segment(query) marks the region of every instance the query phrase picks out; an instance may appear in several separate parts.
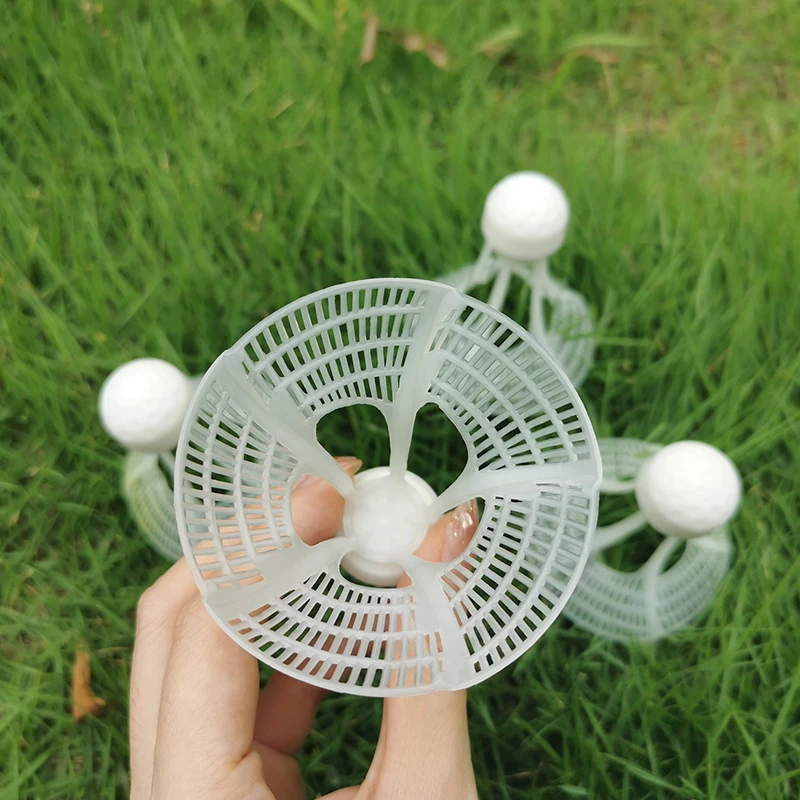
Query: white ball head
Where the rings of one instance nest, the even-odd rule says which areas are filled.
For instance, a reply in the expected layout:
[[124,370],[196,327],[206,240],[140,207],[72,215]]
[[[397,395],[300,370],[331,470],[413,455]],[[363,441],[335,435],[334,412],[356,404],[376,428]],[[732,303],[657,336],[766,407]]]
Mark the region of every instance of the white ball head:
[[159,359],[143,358],[131,361],[115,369],[104,382],[99,395],[99,415],[104,428],[117,441],[130,450],[155,453],[165,452],[175,448],[194,388],[192,380],[173,365]]
[[664,535],[689,539],[705,535],[727,523],[737,511],[742,493],[741,479],[735,465],[724,453],[705,443],[694,441],[681,441],[665,447],[646,462],[636,478],[635,491],[639,507],[651,526]]
[[341,564],[356,578],[368,584],[384,587],[395,586],[405,571],[398,562],[411,554],[421,544],[430,523],[428,508],[436,498],[436,492],[422,479],[407,470],[403,479],[393,478],[388,467],[379,467],[357,474],[354,480],[354,493],[347,499],[341,534],[358,542],[358,548],[345,555]]
[[568,200],[562,188],[552,179],[538,172],[526,171],[511,174],[499,181],[488,194],[482,216],[481,225],[485,241],[500,255],[517,260],[532,261],[548,257],[558,250],[564,242],[570,212]]

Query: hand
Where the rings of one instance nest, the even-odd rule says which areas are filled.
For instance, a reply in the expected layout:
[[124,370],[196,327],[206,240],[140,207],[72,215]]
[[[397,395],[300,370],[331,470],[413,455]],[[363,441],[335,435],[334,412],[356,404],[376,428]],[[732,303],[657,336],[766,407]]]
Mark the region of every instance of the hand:
[[[130,730],[132,800],[298,800],[307,797],[296,756],[308,734],[325,691],[275,671],[260,691],[258,661],[225,634],[206,612],[186,563],[182,558],[144,593],[139,604],[131,683]],[[477,797],[469,746],[465,690],[384,700],[382,724],[375,756],[363,783],[327,795],[328,800],[438,800],[469,800]],[[292,514],[296,531],[308,544],[334,536],[344,512],[344,500],[327,482],[311,477],[295,485]],[[479,522],[474,504],[465,504],[433,525],[416,554],[431,561],[450,560],[464,550]],[[352,478],[362,464],[356,458],[338,460]]]

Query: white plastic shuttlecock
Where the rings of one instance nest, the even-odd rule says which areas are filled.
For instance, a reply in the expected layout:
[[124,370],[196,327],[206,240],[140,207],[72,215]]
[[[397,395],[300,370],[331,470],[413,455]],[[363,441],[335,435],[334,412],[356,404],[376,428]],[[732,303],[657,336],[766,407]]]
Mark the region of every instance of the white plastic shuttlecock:
[[175,447],[190,400],[198,382],[197,378],[189,378],[171,364],[157,359],[143,358],[126,363],[113,371],[105,381],[100,391],[99,412],[103,426],[117,441],[131,449],[124,460],[122,488],[128,508],[142,536],[165,558],[176,560],[183,555],[175,518],[172,474],[173,462],[171,451]]
[[640,509],[651,526],[664,535],[691,538],[704,535],[725,524],[736,514],[741,498],[741,479],[735,466],[728,456],[710,445],[695,441],[682,441],[667,446],[646,462],[636,478],[636,498]]
[[[737,511],[741,495],[741,481],[737,469],[726,455],[706,444],[687,440],[664,447],[631,439],[599,440],[604,473],[600,494],[635,493],[640,510],[619,522],[597,529],[592,553],[580,581],[565,610],[565,615],[578,625],[604,637],[616,640],[655,640],[676,632],[693,623],[712,601],[728,571],[733,546],[725,526]],[[642,567],[632,572],[622,572],[604,563],[602,552],[638,533],[648,524],[666,537]],[[666,568],[677,548],[685,541],[685,549],[675,563]]]
[[[438,279],[464,292],[471,292],[478,286],[493,282],[488,305],[502,311],[508,296],[512,277],[517,277],[529,286],[531,295],[527,327],[536,340],[545,346],[561,365],[575,386],[579,386],[590,370],[594,359],[594,326],[588,305],[583,297],[550,275],[547,259],[559,250],[564,243],[570,215],[569,203],[563,189],[552,178],[537,172],[512,173],[496,184],[487,196],[481,222],[485,243],[477,261]],[[551,306],[550,320],[546,319],[546,303]]]
[[131,361],[115,369],[108,377],[101,388],[99,400],[99,411],[101,422],[108,433],[126,448],[140,452],[161,453],[174,449],[193,391],[192,380],[173,365],[159,359],[143,358]]
[[[408,280],[370,280],[329,288],[299,300],[261,322],[211,366],[192,401],[176,454],[175,505],[183,550],[211,615],[241,646],[275,668],[318,686],[357,694],[389,696],[467,687],[488,677],[526,651],[554,621],[574,589],[587,558],[595,522],[601,465],[592,427],[578,395],[544,349],[504,315],[440,283]],[[390,464],[351,479],[316,439],[317,422],[330,412],[356,403],[376,406],[388,422],[391,452]],[[417,412],[428,403],[436,403],[464,438],[469,458],[461,476],[439,496],[406,468]],[[340,534],[311,547],[294,530],[291,507],[294,484],[302,474],[318,475],[346,498]],[[477,496],[486,506],[477,530],[462,554],[448,563],[432,563],[413,554],[430,525],[447,511]],[[412,580],[408,587],[393,587],[403,572]]]

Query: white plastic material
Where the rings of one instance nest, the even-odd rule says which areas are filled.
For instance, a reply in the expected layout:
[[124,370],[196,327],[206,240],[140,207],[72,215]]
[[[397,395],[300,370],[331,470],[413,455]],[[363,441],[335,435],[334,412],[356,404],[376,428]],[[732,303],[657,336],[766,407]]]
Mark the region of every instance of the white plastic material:
[[[582,296],[549,275],[548,260],[563,244],[569,219],[569,204],[561,187],[549,177],[537,172],[520,172],[508,176],[495,185],[487,197],[481,223],[485,244],[477,261],[438,279],[468,294],[482,284],[493,283],[488,303],[495,309],[503,310],[514,275],[530,286],[529,332],[555,357],[576,387],[583,382],[594,361],[594,327],[588,304]],[[551,311],[548,322],[546,307],[549,303]]]
[[[210,613],[240,645],[274,668],[319,686],[357,694],[388,696],[466,687],[490,676],[528,649],[554,621],[574,589],[587,557],[595,522],[601,462],[591,425],[578,395],[549,355],[519,327],[496,311],[441,284],[409,280],[369,280],[327,289],[299,300],[260,323],[212,365],[192,402],[176,453],[176,513],[184,551]],[[316,423],[329,412],[353,404],[369,404],[381,409],[389,427],[391,454],[388,472],[369,472],[355,484],[316,440]],[[429,402],[437,405],[462,435],[469,459],[460,477],[436,499],[405,471],[417,412]],[[342,535],[311,547],[294,532],[291,511],[292,489],[299,476],[311,473],[328,480],[347,499]],[[480,526],[462,555],[447,563],[429,563],[412,554],[427,526],[448,510],[476,496],[485,500]],[[398,564],[413,582],[403,589],[356,585],[341,572],[341,561],[354,553],[374,564]],[[395,520],[378,513],[371,527],[368,519],[384,501]]]
[[341,534],[354,540],[357,547],[344,555],[342,563],[346,570],[359,580],[374,586],[387,587],[396,585],[405,571],[398,560],[419,548],[430,524],[428,508],[436,499],[436,493],[425,481],[407,470],[402,479],[393,478],[388,467],[380,467],[360,473],[354,479],[354,490],[347,499]]
[[102,424],[110,435],[126,448],[140,452],[161,453],[175,448],[193,389],[192,380],[173,365],[159,359],[144,358],[131,361],[115,369],[108,377],[101,388],[99,399],[99,411]]
[[653,528],[665,535],[689,538],[702,536],[725,524],[736,514],[741,498],[741,482],[737,469],[728,456],[708,444],[694,441],[682,441],[667,446],[645,464],[636,479],[636,499],[641,510]]
[[[600,494],[636,493],[638,497],[646,496],[651,503],[620,522],[597,529],[590,559],[564,613],[572,621],[598,635],[611,640],[655,640],[674,633],[692,624],[712,601],[729,569],[732,546],[725,524],[735,512],[740,498],[740,479],[730,460],[716,449],[698,442],[680,442],[666,447],[628,439],[600,439],[599,443],[604,472]],[[642,567],[633,572],[622,572],[605,564],[601,552],[641,531],[648,523],[666,537]],[[666,570],[666,564],[685,540],[685,550],[675,563]]]
[[549,257],[563,245],[570,214],[569,204],[563,189],[552,178],[537,172],[528,171],[511,174],[505,177],[492,188],[486,199],[481,222],[482,231],[487,244],[499,254],[513,260],[522,261],[533,261]]
[[157,454],[130,452],[126,456],[123,471],[123,491],[129,511],[140,533],[157,552],[171,561],[175,561],[183,555],[175,517],[173,484],[160,465],[160,459]]
[[131,449],[124,460],[122,488],[130,513],[142,535],[156,551],[166,558],[176,560],[183,555],[175,519],[173,483],[174,458],[172,451],[176,445],[191,397],[199,382],[198,378],[190,378],[172,365],[159,359],[143,358],[131,361],[115,369],[104,382],[99,395],[99,413],[103,426],[120,444]]

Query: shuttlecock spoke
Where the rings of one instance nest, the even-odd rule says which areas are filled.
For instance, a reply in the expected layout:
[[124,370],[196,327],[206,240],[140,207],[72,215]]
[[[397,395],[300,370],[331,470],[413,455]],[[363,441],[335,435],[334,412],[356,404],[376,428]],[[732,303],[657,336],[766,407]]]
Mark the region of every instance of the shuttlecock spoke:
[[249,585],[228,588],[210,587],[206,599],[210,606],[224,619],[240,618],[283,595],[295,585],[323,570],[335,572],[341,557],[353,547],[351,540],[336,537],[312,546],[306,545],[300,541],[289,547],[260,555],[253,564],[263,578],[260,582]]
[[622,541],[640,531],[647,523],[644,514],[639,511],[613,524],[597,528],[592,543],[592,553],[598,553]]
[[352,490],[352,480],[335,459],[316,439],[314,429],[283,390],[276,389],[267,403],[244,374],[226,367],[225,372],[231,387],[225,387],[235,398],[235,403],[257,423],[262,425],[301,462],[307,470],[329,482],[346,498]]
[[647,577],[656,577],[662,573],[669,558],[677,547],[684,541],[678,537],[666,537],[659,545],[640,569],[640,572]]
[[602,494],[611,495],[619,495],[632,493],[635,489],[635,479],[624,480],[611,476],[604,475],[601,484],[600,489]]
[[441,657],[443,665],[442,679],[445,684],[456,683],[469,658],[469,652],[446,593],[444,584],[437,572],[437,566],[412,556],[402,564],[413,581],[411,589],[414,595],[416,627],[419,632],[430,636],[432,652],[436,655],[437,647],[437,635],[441,643]]
[[475,472],[465,472],[438,497],[431,506],[430,511],[431,518],[437,518],[449,510],[475,497],[486,499],[499,495],[519,500],[533,500],[549,487],[567,484],[577,485],[592,484],[595,480],[595,475],[582,472],[582,468],[576,461],[556,464],[527,465]]
[[488,305],[498,310],[502,310],[506,300],[510,284],[511,274],[511,269],[506,266],[501,266],[495,278],[491,293],[488,300]]
[[683,541],[677,537],[667,537],[655,550],[639,571],[643,579],[643,591],[644,609],[647,627],[647,634],[650,639],[656,639],[663,635],[663,625],[658,606],[658,580],[668,560],[675,550]]
[[396,395],[387,416],[387,423],[390,439],[390,469],[393,476],[402,477],[406,470],[416,416],[419,410],[425,403],[434,378],[443,363],[442,355],[430,349],[434,338],[448,314],[463,304],[463,300],[451,289],[441,286],[437,291],[431,290],[427,303],[420,313],[413,339],[406,357],[407,368],[403,375]]

